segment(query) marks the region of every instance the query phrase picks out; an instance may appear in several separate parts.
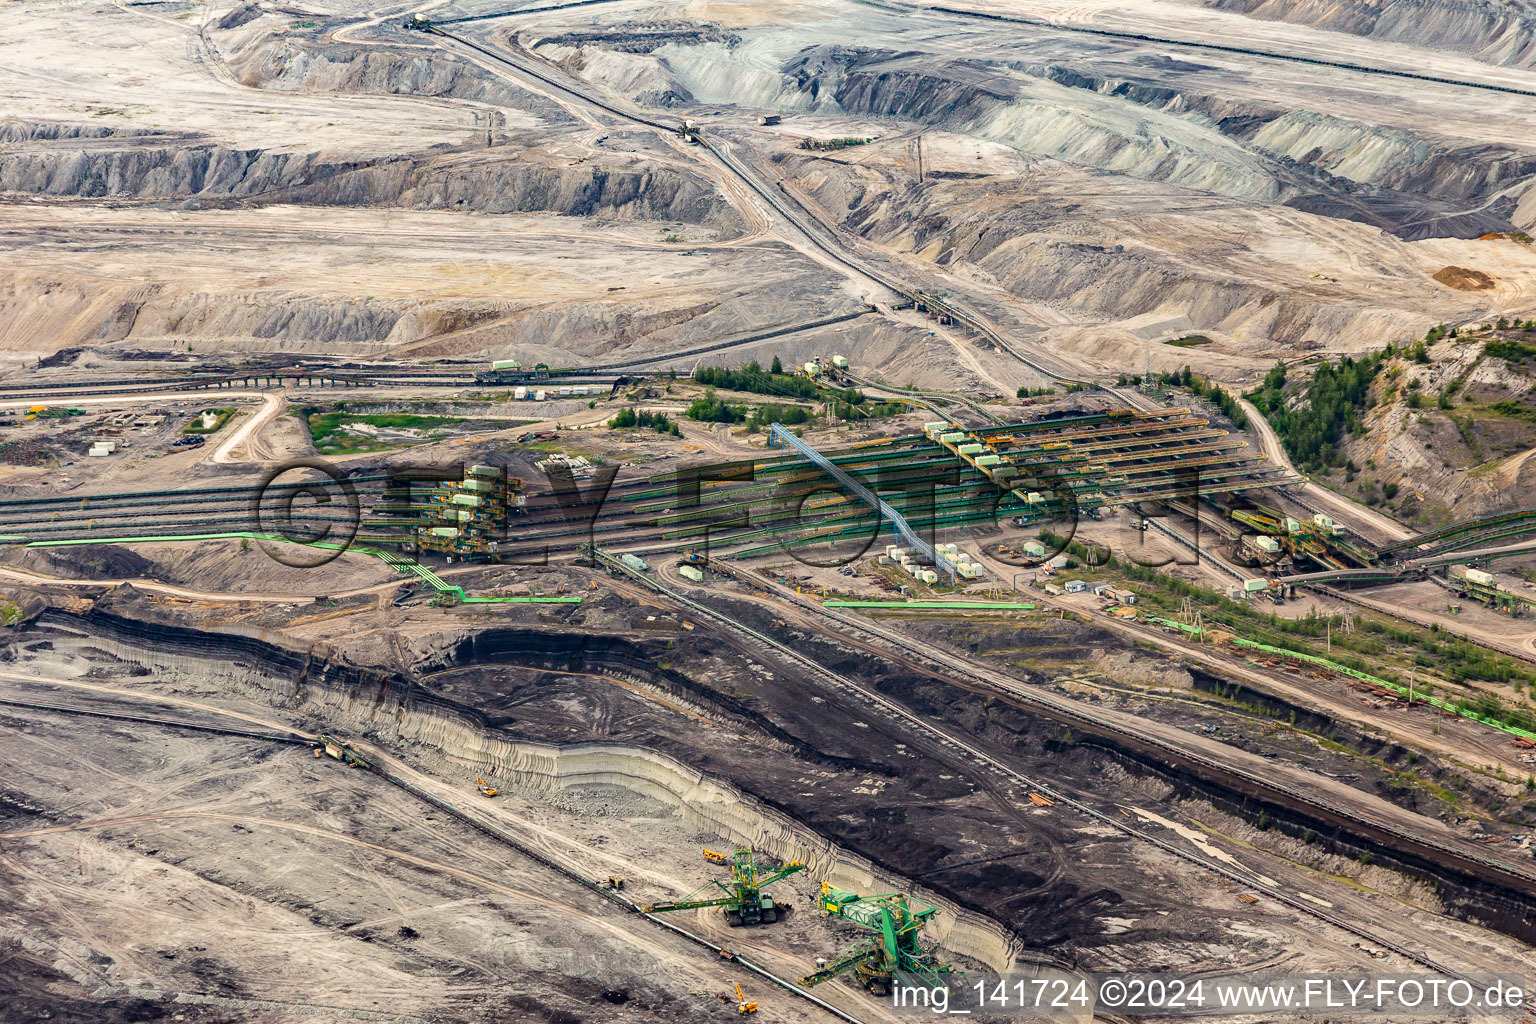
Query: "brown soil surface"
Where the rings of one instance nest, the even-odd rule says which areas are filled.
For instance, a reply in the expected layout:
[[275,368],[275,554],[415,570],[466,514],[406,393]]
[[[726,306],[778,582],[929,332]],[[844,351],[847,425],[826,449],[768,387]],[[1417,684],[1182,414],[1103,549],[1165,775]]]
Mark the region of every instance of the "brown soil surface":
[[1481,271],[1448,265],[1432,275],[1435,280],[1449,287],[1463,291],[1472,291],[1491,290],[1495,285],[1495,279]]

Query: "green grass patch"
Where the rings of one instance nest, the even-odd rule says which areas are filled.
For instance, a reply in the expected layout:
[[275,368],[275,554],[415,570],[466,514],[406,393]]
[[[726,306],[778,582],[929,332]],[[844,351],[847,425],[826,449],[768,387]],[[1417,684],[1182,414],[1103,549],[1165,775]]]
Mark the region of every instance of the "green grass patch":
[[[466,422],[461,418],[400,413],[380,414],[360,414],[310,411],[305,418],[316,450],[328,454],[385,450],[406,445],[429,443],[437,438],[432,433]],[[383,439],[347,430],[348,425],[362,424],[381,429],[420,431],[429,436],[409,439]]]
[[682,436],[679,426],[664,413],[656,413],[645,411],[637,412],[633,409],[625,408],[620,410],[608,424],[610,429],[630,429],[641,428],[654,429],[656,432],[678,437]]
[[1488,411],[1505,418],[1521,420],[1527,422],[1536,423],[1536,407],[1525,406],[1513,401],[1505,400],[1483,407]]
[[[1406,685],[1413,672],[1428,670],[1451,684],[1493,683],[1511,687],[1511,698],[1536,685],[1536,668],[1442,630],[1403,623],[1370,613],[1352,616],[1352,630],[1345,631],[1345,617],[1313,614],[1289,619],[1249,601],[1232,601],[1221,593],[1158,570],[1112,557],[1098,569],[1140,584],[1140,609],[1176,618],[1187,598],[1200,606],[1207,627],[1222,626],[1249,640],[1328,657],[1340,666],[1375,675],[1397,685]],[[1490,693],[1470,688],[1464,692],[1437,694],[1466,705],[1470,710],[1518,727],[1536,729],[1536,720],[1525,706],[1504,706]],[[1048,547],[1057,546],[1086,564],[1088,551],[1082,544],[1041,530],[1041,539]],[[1430,693],[1445,687],[1425,686]]]
[[[183,428],[182,433],[187,434],[207,435],[214,433],[223,428],[231,417],[235,414],[236,410],[231,408],[216,408],[202,411],[196,415],[190,423]],[[216,419],[212,426],[203,427],[203,412],[210,412],[216,415]]]
[[829,139],[803,139],[799,144],[799,149],[814,151],[833,151],[865,145],[872,143],[874,139],[867,137],[844,137]]
[[1493,340],[1485,343],[1484,354],[1502,359],[1509,363],[1517,363],[1536,358],[1536,346],[1513,341]]
[[1166,344],[1173,347],[1184,348],[1189,348],[1212,344],[1212,339],[1201,335],[1192,335],[1168,341]]

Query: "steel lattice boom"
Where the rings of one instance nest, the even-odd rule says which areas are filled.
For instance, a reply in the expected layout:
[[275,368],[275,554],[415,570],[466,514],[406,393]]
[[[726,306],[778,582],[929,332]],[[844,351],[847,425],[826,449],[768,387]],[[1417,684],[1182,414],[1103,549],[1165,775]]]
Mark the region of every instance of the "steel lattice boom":
[[954,583],[958,575],[956,567],[913,529],[902,515],[870,489],[846,471],[836,465],[781,424],[773,423],[770,427],[769,445],[787,444],[813,463],[891,523],[908,547],[919,554]]

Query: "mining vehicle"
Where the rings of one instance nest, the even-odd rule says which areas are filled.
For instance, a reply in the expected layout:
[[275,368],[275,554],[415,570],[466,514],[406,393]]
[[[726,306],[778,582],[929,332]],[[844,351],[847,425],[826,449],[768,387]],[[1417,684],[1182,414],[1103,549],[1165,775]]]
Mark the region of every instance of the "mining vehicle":
[[890,995],[893,974],[913,975],[933,985],[945,985],[945,976],[955,972],[955,968],[921,949],[917,937],[921,927],[937,913],[936,907],[913,907],[905,894],[860,895],[823,884],[817,903],[827,916],[841,918],[870,933],[824,965],[818,960],[819,969],[801,979],[802,986],[810,987],[850,971],[855,971],[861,983],[876,995]]
[[778,903],[765,891],[767,886],[804,869],[804,863],[790,862],[776,869],[759,870],[750,847],[736,849],[730,861],[731,880],[727,883],[711,880],[680,900],[647,905],[640,909],[648,914],[711,907],[723,907],[727,923],[732,926],[774,923],[786,905]]

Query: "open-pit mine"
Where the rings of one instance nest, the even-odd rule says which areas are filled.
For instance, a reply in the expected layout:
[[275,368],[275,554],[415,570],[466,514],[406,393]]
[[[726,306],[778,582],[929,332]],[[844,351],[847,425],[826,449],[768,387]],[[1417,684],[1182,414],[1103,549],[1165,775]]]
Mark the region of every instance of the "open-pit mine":
[[[1414,978],[1469,985],[1536,975],[1536,6],[1527,1],[1101,0],[438,0],[373,8],[343,0],[44,0],[9,5],[0,79],[0,1022],[762,1022],[885,1024],[947,1000],[1091,978]],[[1166,1004],[1117,1004],[1099,987],[1052,1018],[1127,1022],[1180,1015]],[[1464,1019],[1439,1006],[1383,1008],[1386,1022]],[[1221,1022],[1332,1017],[1206,1008]],[[972,1019],[1047,1019],[993,998]],[[1468,1019],[1530,1021],[1514,1002]]]

